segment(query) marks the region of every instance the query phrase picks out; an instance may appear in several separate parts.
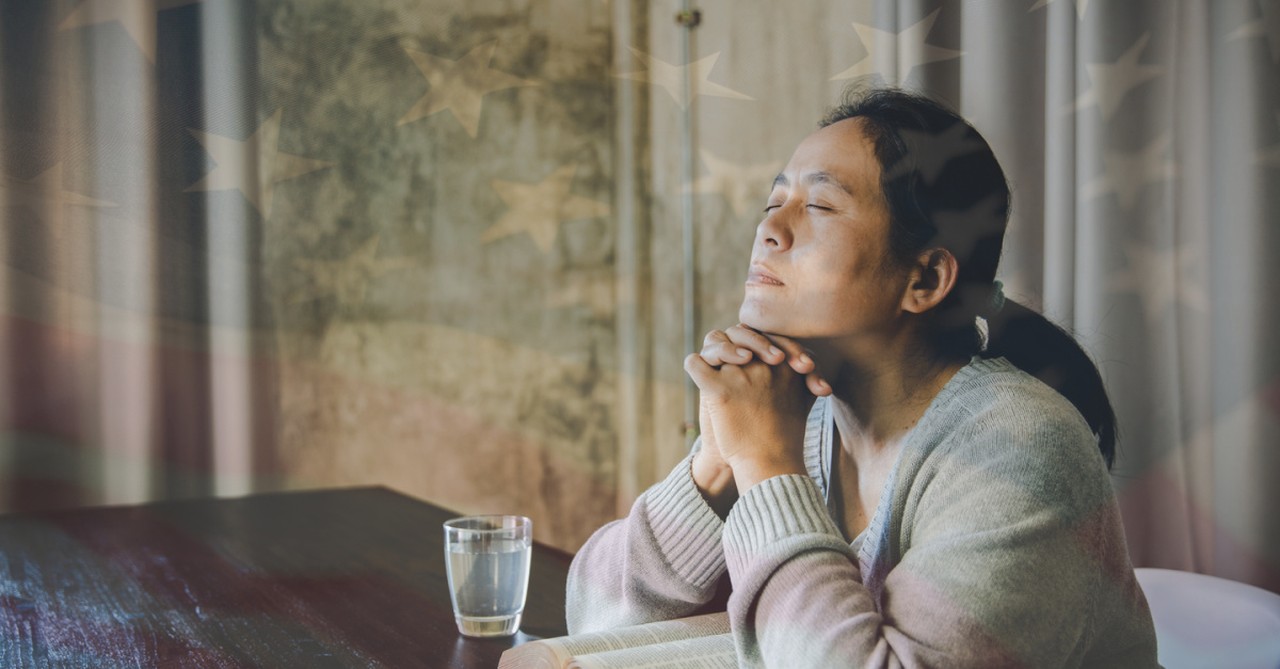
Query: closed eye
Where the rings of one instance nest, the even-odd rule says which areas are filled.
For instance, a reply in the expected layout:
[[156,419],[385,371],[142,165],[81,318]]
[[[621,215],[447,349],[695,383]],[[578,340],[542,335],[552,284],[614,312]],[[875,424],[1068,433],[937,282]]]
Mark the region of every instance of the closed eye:
[[763,209],[764,213],[768,213],[775,209],[781,208],[781,204],[772,204],[767,206]]
[[835,211],[830,207],[817,204],[810,203],[805,206],[811,209],[815,209],[823,211]]

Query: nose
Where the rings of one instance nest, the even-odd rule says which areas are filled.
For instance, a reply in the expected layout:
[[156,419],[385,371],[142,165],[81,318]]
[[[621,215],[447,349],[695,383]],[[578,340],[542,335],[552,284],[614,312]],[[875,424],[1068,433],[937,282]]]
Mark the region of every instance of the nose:
[[785,251],[791,247],[793,239],[792,227],[793,207],[789,202],[769,213],[765,217],[757,226],[756,244],[768,248],[772,251]]

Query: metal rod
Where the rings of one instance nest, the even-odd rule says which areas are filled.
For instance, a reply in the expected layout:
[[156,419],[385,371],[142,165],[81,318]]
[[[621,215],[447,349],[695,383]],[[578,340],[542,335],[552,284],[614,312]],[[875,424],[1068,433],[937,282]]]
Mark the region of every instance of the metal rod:
[[[696,276],[694,222],[694,193],[690,186],[694,180],[693,145],[693,118],[694,84],[687,66],[682,71],[683,96],[684,102],[681,126],[681,149],[682,193],[681,197],[683,256],[683,328],[685,354],[697,351]],[[700,21],[700,13],[689,8],[689,0],[682,0],[680,11],[675,20],[684,28],[680,41],[682,62],[686,65],[692,61],[693,41],[693,30]],[[691,446],[698,433],[699,401],[697,388],[686,374],[685,381],[684,433],[687,446]]]

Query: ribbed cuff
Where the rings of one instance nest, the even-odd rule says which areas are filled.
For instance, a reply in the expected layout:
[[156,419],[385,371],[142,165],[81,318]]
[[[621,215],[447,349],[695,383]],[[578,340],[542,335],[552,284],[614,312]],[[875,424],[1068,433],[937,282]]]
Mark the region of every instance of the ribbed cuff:
[[646,491],[644,498],[646,512],[655,542],[673,571],[696,588],[710,588],[725,570],[722,536],[725,525],[702,496],[693,481],[691,469],[693,454],[681,461],[663,481]]
[[781,548],[778,544],[790,544],[807,535],[811,540],[815,535],[826,535],[830,537],[831,547],[848,552],[848,547],[828,513],[821,493],[813,480],[805,475],[793,474],[772,477],[758,483],[741,496],[730,512],[724,527],[724,551],[730,572],[734,574],[742,573],[757,556],[770,554]]

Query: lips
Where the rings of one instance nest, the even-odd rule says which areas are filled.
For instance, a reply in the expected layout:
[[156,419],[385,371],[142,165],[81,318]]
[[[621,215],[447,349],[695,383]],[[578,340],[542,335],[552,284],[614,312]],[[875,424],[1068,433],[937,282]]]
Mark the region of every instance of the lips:
[[750,269],[747,279],[747,283],[754,284],[772,286],[782,286],[784,284],[778,277],[766,270],[763,266],[753,265]]

